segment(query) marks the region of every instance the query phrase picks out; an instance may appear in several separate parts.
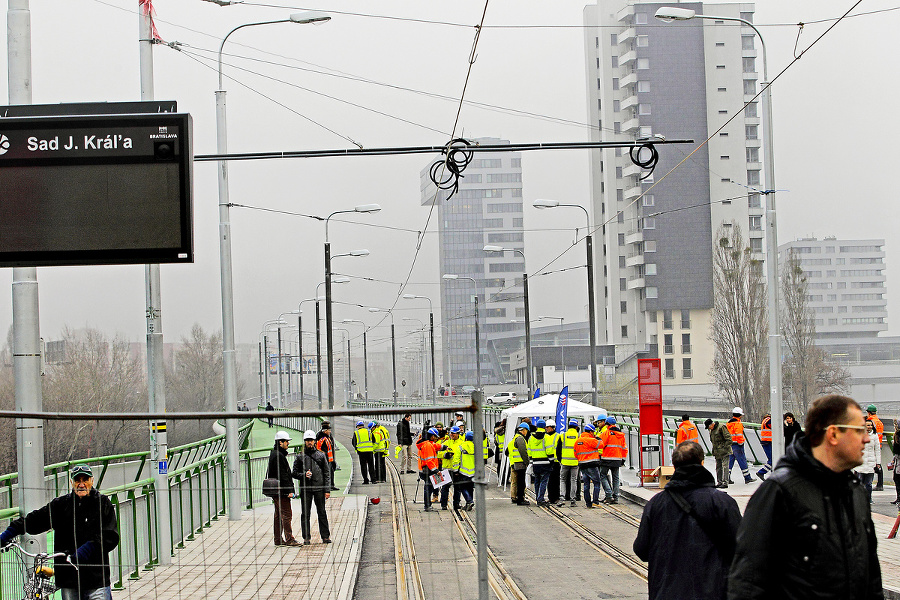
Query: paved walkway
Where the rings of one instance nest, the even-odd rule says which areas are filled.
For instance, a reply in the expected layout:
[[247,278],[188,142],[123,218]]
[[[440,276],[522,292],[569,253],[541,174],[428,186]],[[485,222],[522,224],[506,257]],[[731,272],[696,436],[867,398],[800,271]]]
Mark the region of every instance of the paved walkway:
[[[176,553],[172,565],[159,567],[142,574],[140,580],[127,583],[125,590],[114,594],[115,598],[150,599],[208,598],[217,600],[302,599],[343,600],[351,597],[358,569],[367,509],[366,496],[353,495],[329,498],[327,505],[332,544],[326,545],[319,542],[315,515],[312,522],[313,542],[310,546],[290,547],[274,546],[272,539],[273,509],[271,505],[244,512],[240,521],[232,521],[222,518]],[[294,502],[294,531],[299,538],[300,505]]]
[[[900,600],[900,536],[893,539],[886,539],[897,517],[873,513],[873,519],[878,540],[878,554],[881,565],[883,585],[886,598],[895,598]],[[643,505],[660,490],[656,487],[639,487],[637,470],[620,469],[623,486],[621,490],[622,496]],[[740,483],[730,486],[725,491],[734,498],[743,514],[751,495],[760,486],[759,481],[748,484]],[[884,492],[873,492],[873,500],[880,503],[888,503],[896,497],[894,487],[886,487]],[[711,473],[715,474],[715,460],[708,457],[704,465]],[[743,479],[738,471],[735,481]]]

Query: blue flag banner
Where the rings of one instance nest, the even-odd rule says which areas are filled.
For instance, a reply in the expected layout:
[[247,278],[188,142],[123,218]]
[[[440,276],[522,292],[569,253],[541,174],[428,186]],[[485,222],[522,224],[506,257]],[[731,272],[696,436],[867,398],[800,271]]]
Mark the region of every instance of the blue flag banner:
[[540,389],[540,387],[537,387],[534,394],[533,399],[535,399],[539,398],[541,394]]
[[556,432],[564,432],[566,429],[568,401],[568,386],[565,386],[559,394],[556,412]]

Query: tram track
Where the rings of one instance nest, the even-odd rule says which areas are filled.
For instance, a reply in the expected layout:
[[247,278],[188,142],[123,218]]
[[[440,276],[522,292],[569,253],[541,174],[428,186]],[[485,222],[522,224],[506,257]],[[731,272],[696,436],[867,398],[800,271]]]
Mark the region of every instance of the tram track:
[[393,461],[387,460],[386,463],[389,476],[392,501],[392,522],[395,556],[395,567],[397,582],[397,600],[425,600],[425,593],[416,555],[406,498],[399,472]]
[[[504,566],[488,545],[487,549],[488,565],[488,584],[499,600],[527,600],[526,596],[516,584]],[[473,555],[477,554],[475,525],[466,512],[453,510],[452,512],[459,531]]]

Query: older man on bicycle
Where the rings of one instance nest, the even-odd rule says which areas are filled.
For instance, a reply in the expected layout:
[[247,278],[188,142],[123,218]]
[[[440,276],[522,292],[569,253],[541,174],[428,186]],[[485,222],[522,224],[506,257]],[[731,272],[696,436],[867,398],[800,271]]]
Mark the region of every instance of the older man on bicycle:
[[60,589],[62,600],[112,600],[108,553],[116,548],[119,542],[116,514],[110,499],[95,489],[92,468],[87,465],[77,465],[70,470],[72,492],[56,498],[46,505],[12,521],[6,530],[0,533],[0,547],[6,546],[16,536],[24,534],[37,535],[54,529],[54,547],[56,552],[63,552],[68,556],[55,558],[56,584]]

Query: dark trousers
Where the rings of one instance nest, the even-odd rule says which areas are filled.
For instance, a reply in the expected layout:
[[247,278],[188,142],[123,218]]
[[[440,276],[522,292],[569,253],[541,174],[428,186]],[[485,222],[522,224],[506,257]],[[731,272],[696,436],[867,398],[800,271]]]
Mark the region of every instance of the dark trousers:
[[439,488],[440,504],[442,508],[447,508],[448,504],[451,487],[455,487],[454,483],[448,483]]
[[386,468],[385,455],[381,452],[375,452],[374,455],[375,477],[375,481],[386,482]]
[[301,518],[301,532],[304,540],[311,540],[311,509],[314,501],[316,506],[319,531],[322,540],[330,539],[330,530],[325,506],[326,504],[325,491],[309,491],[303,490],[301,493],[301,505],[302,509]]
[[363,483],[369,483],[370,481],[376,481],[377,479],[375,471],[375,466],[373,452],[358,452],[358,455],[361,468],[361,472],[363,479]]
[[292,513],[291,498],[285,496],[283,497],[273,497],[274,511],[274,544],[279,545],[290,542],[294,539],[291,523],[292,519]]
[[430,471],[426,470],[419,473],[419,477],[424,481],[424,506],[426,509],[431,507],[432,503],[432,496],[434,491],[429,477]]
[[332,477],[331,475],[332,489],[337,489],[335,483],[335,479],[334,474],[336,470],[337,464],[336,462],[331,462],[329,464],[331,471]]
[[463,476],[455,476],[454,481],[453,508],[460,508],[460,498],[462,497],[465,501],[468,504],[473,502],[473,496],[474,484],[471,478]]
[[520,470],[515,470],[513,478],[513,484],[515,487],[515,500],[518,502],[523,502],[525,498],[526,475],[524,469]]
[[[877,491],[883,490],[883,482],[884,476],[883,471],[883,467],[879,466],[875,472],[875,487]],[[880,451],[879,454],[880,457]]]
[[560,498],[560,479],[561,467],[560,463],[555,461],[551,463],[552,467],[550,478],[548,482],[547,491],[548,501],[552,503],[557,503]]

